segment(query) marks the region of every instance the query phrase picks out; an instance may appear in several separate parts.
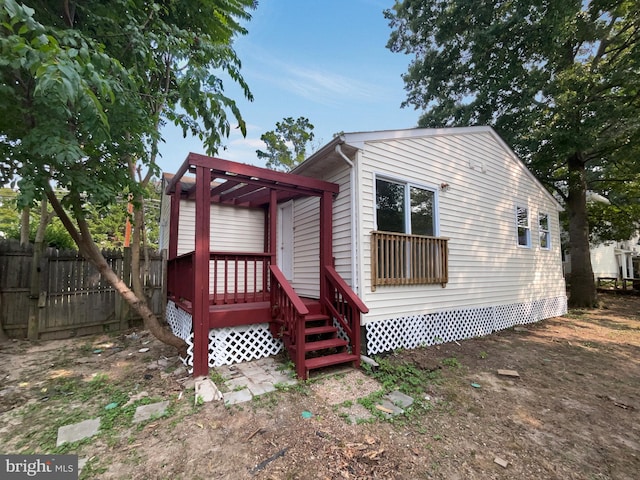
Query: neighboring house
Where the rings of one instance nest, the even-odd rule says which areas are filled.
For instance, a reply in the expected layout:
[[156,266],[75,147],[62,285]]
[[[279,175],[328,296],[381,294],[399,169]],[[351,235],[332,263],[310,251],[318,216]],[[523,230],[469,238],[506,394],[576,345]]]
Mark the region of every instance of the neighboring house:
[[595,278],[607,277],[620,279],[633,278],[640,278],[640,236],[635,237],[626,241],[606,243],[591,247],[591,254],[592,266]]
[[[594,280],[603,279],[611,279],[622,280],[627,279],[640,278],[640,233],[636,233],[636,235],[629,239],[624,241],[616,241],[602,242],[590,245],[590,255]],[[599,202],[608,204],[609,200],[602,196],[593,192],[587,192],[587,202]],[[570,255],[567,251],[563,262],[565,273],[569,276],[571,272],[571,259]]]
[[[287,175],[191,154],[182,169],[168,183],[167,194],[174,198],[171,209],[166,195],[163,205],[165,247],[169,247],[169,324],[185,340],[195,333],[194,374],[206,372],[203,362],[213,365],[271,354],[281,347],[266,331],[282,338],[302,378],[313,368],[340,362],[358,362],[360,350],[371,354],[474,337],[516,325],[565,314],[567,307],[560,249],[558,213],[561,207],[490,127],[471,127],[350,133],[339,135]],[[198,315],[192,291],[208,291],[210,321],[190,320]],[[242,300],[247,296],[264,302],[263,310],[234,317],[229,310],[258,304]],[[202,182],[177,184],[186,172],[195,170]],[[199,237],[203,249],[221,250],[214,254],[203,250],[196,262]],[[206,316],[205,297],[201,296],[200,316]],[[206,272],[199,266],[209,258]],[[232,277],[233,288],[224,287]],[[246,353],[228,354],[236,349]]]

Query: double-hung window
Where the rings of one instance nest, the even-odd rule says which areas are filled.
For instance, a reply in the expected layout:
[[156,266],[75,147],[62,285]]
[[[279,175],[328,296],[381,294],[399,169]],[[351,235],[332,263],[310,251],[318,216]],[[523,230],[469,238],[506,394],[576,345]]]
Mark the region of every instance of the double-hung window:
[[437,238],[437,198],[435,190],[405,182],[384,178],[376,178],[375,184],[376,230],[372,235],[372,289],[379,285],[424,284],[437,283],[444,284],[448,282],[447,261],[447,239]]
[[539,231],[539,244],[541,249],[550,249],[550,234],[549,215],[546,213],[539,213],[538,217]]
[[530,248],[531,246],[531,236],[529,220],[529,211],[527,207],[518,205],[516,207],[517,238],[517,242],[519,246]]
[[376,183],[376,209],[377,231],[384,231],[420,235],[433,236],[436,228],[434,207],[435,191],[403,183],[377,178]]

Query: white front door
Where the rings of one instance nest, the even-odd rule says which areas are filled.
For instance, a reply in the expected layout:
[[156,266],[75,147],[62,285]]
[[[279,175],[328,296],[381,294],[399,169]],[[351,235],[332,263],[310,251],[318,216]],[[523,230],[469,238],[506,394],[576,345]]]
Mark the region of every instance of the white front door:
[[293,264],[294,237],[293,214],[293,200],[278,206],[278,241],[277,264],[289,282],[293,281],[293,275],[294,271]]

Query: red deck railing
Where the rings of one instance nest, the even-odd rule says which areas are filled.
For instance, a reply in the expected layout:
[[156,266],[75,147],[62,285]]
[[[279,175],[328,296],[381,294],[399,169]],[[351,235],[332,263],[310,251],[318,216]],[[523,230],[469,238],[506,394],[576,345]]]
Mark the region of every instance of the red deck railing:
[[326,282],[325,297],[321,298],[321,302],[327,313],[337,321],[342,329],[349,339],[349,348],[352,354],[360,355],[361,346],[361,335],[360,337],[361,314],[368,313],[368,308],[331,265],[324,268],[325,273],[323,280]]
[[277,331],[273,332],[274,336],[287,339],[288,345],[285,346],[293,353],[293,360],[295,364],[298,375],[304,377],[305,350],[304,346],[305,340],[305,316],[309,313],[308,309],[289,283],[284,275],[277,266],[271,265],[270,269],[271,273],[271,295],[272,317],[279,320],[273,324]]
[[210,283],[212,287],[211,302],[214,305],[236,303],[260,302],[269,300],[268,275],[271,257],[271,253],[243,253],[221,252],[210,252]]
[[193,267],[195,256],[195,252],[190,252],[167,261],[167,290],[168,296],[178,302],[192,302],[194,297],[194,274]]
[[[271,257],[269,253],[210,252],[209,268],[210,305],[218,305],[240,303],[260,302],[269,300],[269,269]],[[195,252],[190,252],[168,261],[168,296],[182,303],[192,303],[194,296],[194,270]]]

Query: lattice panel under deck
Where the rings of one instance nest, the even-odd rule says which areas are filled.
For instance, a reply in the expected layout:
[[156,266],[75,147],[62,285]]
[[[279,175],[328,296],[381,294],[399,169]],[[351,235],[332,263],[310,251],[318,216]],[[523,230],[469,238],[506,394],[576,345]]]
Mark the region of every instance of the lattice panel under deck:
[[166,320],[174,334],[186,341],[192,334],[192,315],[177,307],[173,301],[168,301],[166,311]]
[[337,328],[337,337],[348,342],[350,341],[349,337],[336,318],[332,318],[333,324],[333,326]]
[[213,329],[209,333],[209,366],[214,367],[258,359],[277,354],[282,350],[283,346],[282,340],[273,337],[267,323],[243,326]]
[[567,297],[554,297],[531,302],[497,306],[446,311],[435,313],[414,315],[373,322],[366,325],[368,354],[374,354],[401,348],[413,348],[481,336],[520,324],[525,324],[565,314],[567,310]]
[[[209,367],[225,365],[267,357],[279,353],[283,347],[282,340],[273,338],[270,332],[268,324],[264,323],[245,326],[211,329],[209,333],[209,346],[208,359]],[[176,306],[174,302],[169,300],[166,311],[166,319],[173,333],[184,340],[188,346],[186,358],[180,358],[190,373],[193,371],[193,350],[194,346],[192,328],[192,315]]]
[[180,357],[180,358],[190,374],[193,372],[193,350],[192,315],[177,307],[173,301],[168,301],[166,311],[166,320],[172,331],[175,335],[184,340],[187,344],[187,357]]

